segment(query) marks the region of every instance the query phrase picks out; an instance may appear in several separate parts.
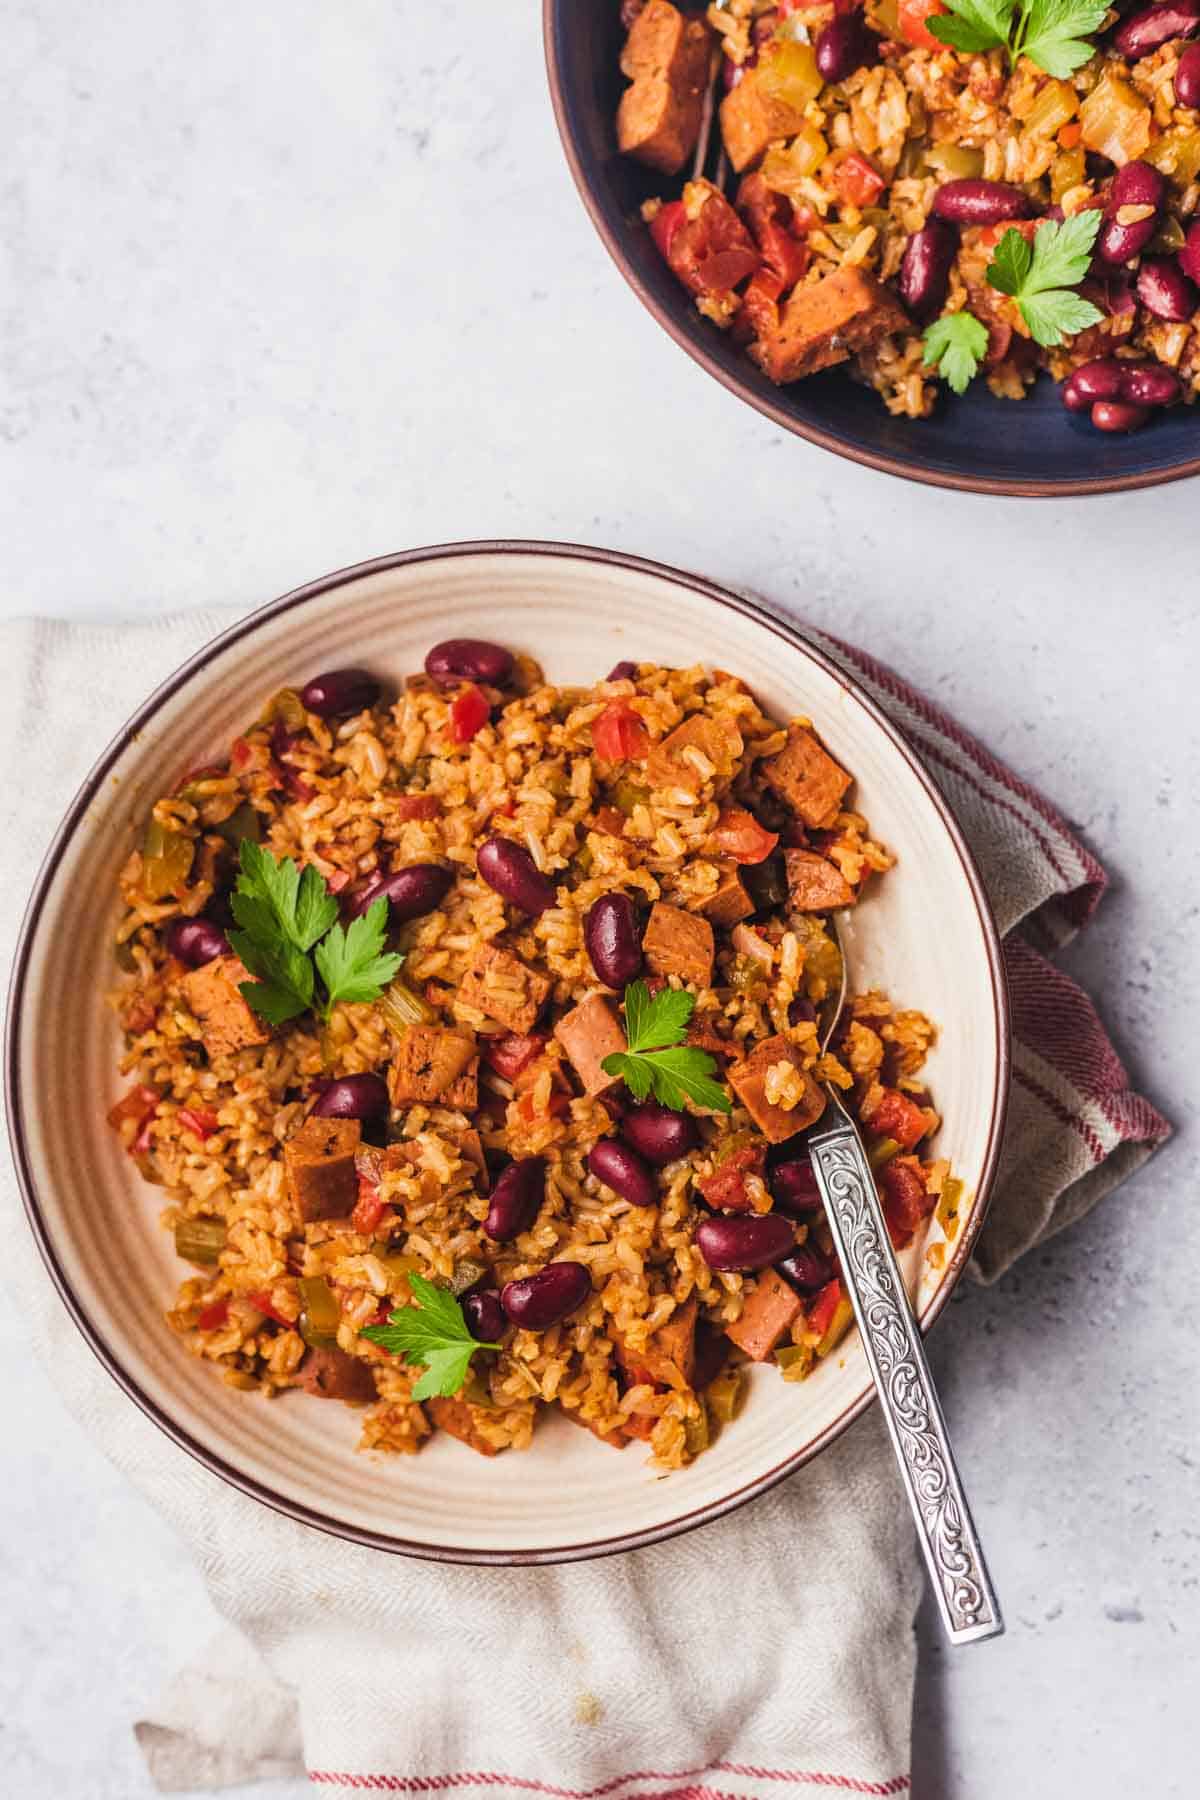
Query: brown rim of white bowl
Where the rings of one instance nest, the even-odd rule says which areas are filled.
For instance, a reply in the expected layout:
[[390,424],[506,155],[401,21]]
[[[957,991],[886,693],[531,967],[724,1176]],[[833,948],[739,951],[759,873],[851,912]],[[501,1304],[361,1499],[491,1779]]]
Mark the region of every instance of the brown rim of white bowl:
[[680,347],[728,391],[785,430],[837,456],[881,472],[929,486],[996,497],[1050,499],[1131,491],[1165,484],[1200,474],[1200,456],[1170,467],[1137,473],[1036,482],[1016,477],[967,475],[916,467],[898,457],[851,446],[832,431],[806,421],[757,392],[721,364],[698,335],[685,330],[671,312],[641,280],[628,258],[619,234],[613,231],[596,199],[568,121],[554,27],[556,0],[542,0],[543,46],[552,105],[558,133],[576,188],[601,240],[624,279],[658,323]]
[[625,553],[556,542],[489,540],[425,547],[379,557],[320,578],[262,606],[212,640],[159,685],[106,748],[77,792],[43,859],[22,923],[10,978],[5,1034],[5,1094],[12,1153],[27,1216],[49,1275],[82,1336],[110,1376],[170,1439],[235,1488],[298,1522],[372,1548],[436,1561],[505,1565],[572,1561],[634,1549],[678,1534],[726,1514],[777,1484],[830,1444],[875,1398],[871,1387],[809,1444],[734,1492],[658,1526],[590,1543],[514,1552],[477,1550],[414,1543],[338,1521],[293,1501],[232,1466],[185,1431],[145,1393],[92,1322],[68,1282],[47,1231],[29,1161],[18,1077],[18,1027],[33,938],[56,861],[119,757],[165,701],[229,645],[253,632],[259,624],[347,583],[396,568],[453,557],[503,554],[581,559],[668,580],[744,615],[811,659],[855,697],[902,756],[938,812],[953,843],[975,903],[987,948],[998,1050],[990,1129],[975,1207],[938,1288],[920,1318],[923,1332],[938,1318],[964,1268],[987,1211],[999,1157],[1008,1098],[1011,1060],[1009,1006],[1001,946],[984,888],[965,839],[944,798],[898,729],[869,695],[805,636],[755,603],[690,573]]

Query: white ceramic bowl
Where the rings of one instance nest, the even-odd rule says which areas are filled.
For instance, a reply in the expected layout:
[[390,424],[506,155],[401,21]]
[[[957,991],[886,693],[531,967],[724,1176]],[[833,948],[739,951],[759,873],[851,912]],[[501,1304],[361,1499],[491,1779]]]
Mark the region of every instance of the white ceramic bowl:
[[[566,546],[487,543],[404,553],[331,576],[268,605],[209,645],[154,693],[101,758],[68,812],[37,881],[15,961],[6,1056],[10,1127],[31,1223],[54,1281],[85,1337],[123,1389],[182,1447],[244,1490],[301,1520],[383,1548],[454,1560],[533,1561],[589,1556],[649,1542],[721,1514],[771,1485],[830,1443],[871,1399],[870,1378],[856,1334],[804,1385],[784,1384],[773,1369],[754,1369],[742,1415],[693,1466],[661,1478],[648,1471],[638,1445],[617,1454],[553,1415],[541,1421],[531,1450],[485,1461],[441,1433],[416,1458],[359,1456],[354,1413],[296,1393],[272,1402],[230,1391],[170,1334],[161,1316],[180,1274],[169,1237],[156,1223],[162,1197],[141,1181],[103,1117],[117,1091],[118,1032],[100,993],[110,971],[116,876],[151,801],[184,768],[218,757],[268,693],[334,665],[367,665],[394,681],[420,665],[430,643],[452,636],[487,636],[536,655],[552,680],[587,683],[623,656],[685,666],[698,661],[738,672],[777,717],[806,713],[857,781],[857,801],[899,862],[857,910],[850,949],[856,985],[876,984],[940,1022],[928,1079],[945,1122],[935,1144],[963,1179],[969,1196],[960,1233],[940,1272],[914,1257],[909,1270],[923,1324],[936,1317],[960,1274],[982,1218],[997,1158],[1007,1086],[1007,1006],[997,938],[972,859],[944,803],[899,734],[850,680],[794,631],[751,604],[699,579],[630,558]],[[88,1097],[65,1132],[56,1094]]]

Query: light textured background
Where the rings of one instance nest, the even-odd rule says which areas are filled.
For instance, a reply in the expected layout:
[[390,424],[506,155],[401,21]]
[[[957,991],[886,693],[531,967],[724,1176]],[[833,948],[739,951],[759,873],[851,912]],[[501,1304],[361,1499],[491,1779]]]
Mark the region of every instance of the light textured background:
[[[1057,506],[954,497],[857,470],[782,436],[708,380],[656,330],[608,263],[572,191],[549,116],[534,3],[278,0],[200,8],[179,0],[0,0],[1,530],[4,611],[112,618],[213,601],[250,606],[321,572],[389,549],[458,537],[529,534],[622,546],[757,588],[775,602],[866,644],[944,702],[1075,819],[1118,878],[1097,925],[1065,962],[1092,987],[1139,1082],[1186,1129],[1142,1179],[994,1292],[965,1295],[931,1345],[1009,1622],[1006,1640],[945,1656],[926,1620],[914,1783],[917,1800],[1193,1794],[1197,1655],[1196,1148],[1187,1126],[1194,1076],[1197,787],[1195,486]],[[2,1375],[0,1745],[11,1795],[127,1800],[149,1793],[128,1723],[213,1623],[198,1582],[171,1536],[68,1419],[22,1347],[21,1319],[0,1312]]]

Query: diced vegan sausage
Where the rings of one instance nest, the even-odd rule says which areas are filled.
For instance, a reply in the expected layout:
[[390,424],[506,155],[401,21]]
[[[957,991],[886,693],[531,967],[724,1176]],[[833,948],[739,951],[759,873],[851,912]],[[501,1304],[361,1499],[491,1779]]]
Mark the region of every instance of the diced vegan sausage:
[[777,327],[749,345],[749,354],[775,383],[788,383],[839,363],[888,334],[911,329],[907,316],[883,284],[854,266],[841,268],[813,283],[797,286],[783,305]]
[[682,980],[703,989],[711,985],[714,954],[714,938],[711,924],[704,918],[660,901],[652,907],[643,937],[643,951],[647,962],[653,972],[662,976],[678,975]]
[[355,1158],[361,1139],[361,1122],[354,1120],[310,1117],[284,1146],[283,1157],[290,1198],[302,1223],[349,1216],[358,1199],[358,1180]]
[[767,782],[807,826],[827,829],[836,819],[842,798],[851,784],[851,777],[824,749],[812,732],[803,724],[791,724],[783,750],[762,764],[762,772]]
[[465,1031],[413,1024],[404,1034],[389,1072],[390,1093],[394,1104],[437,1103],[471,1112],[478,1104],[477,1086],[478,1058],[474,1036]]
[[606,1074],[600,1065],[607,1055],[623,1052],[627,1047],[625,1035],[607,1000],[602,995],[593,995],[580,1002],[555,1025],[555,1036],[561,1044],[588,1094],[600,1094],[615,1086],[619,1078]]
[[522,1035],[529,1032],[551,988],[550,978],[532,969],[512,952],[490,944],[479,949],[459,987],[458,996],[461,1001],[503,1024],[509,1032]]
[[742,77],[721,103],[720,118],[722,140],[734,170],[740,173],[761,159],[771,141],[795,136],[805,125],[804,114],[785,102],[765,95],[761,89],[757,69],[743,70]]
[[191,971],[179,984],[188,1009],[201,1022],[204,1046],[210,1058],[229,1054],[241,1048],[265,1044],[271,1037],[270,1027],[252,1009],[239,991],[239,984],[254,980],[238,957],[230,955],[217,958]]
[[482,1455],[492,1457],[498,1453],[497,1448],[478,1432],[470,1405],[459,1396],[436,1396],[424,1401],[425,1406],[435,1425]]
[[673,1386],[672,1373],[677,1372],[690,1386],[694,1365],[698,1303],[693,1297],[676,1309],[667,1322],[651,1335],[642,1347],[635,1349],[630,1347],[624,1335],[610,1322],[608,1329],[614,1343],[616,1359],[631,1381]]
[[705,903],[703,909],[705,917],[726,930],[752,915],[756,908],[735,864],[721,864],[719,885]]
[[629,154],[667,175],[678,174],[697,143],[709,76],[711,38],[707,26],[699,18],[687,18],[667,0],[648,0],[631,26],[621,57],[621,70],[632,81],[621,97],[617,119],[618,144],[622,153]]
[[300,1365],[297,1375],[297,1385],[316,1397],[355,1402],[373,1401],[377,1395],[371,1366],[365,1361],[336,1348],[316,1348],[308,1351]]
[[[826,1103],[824,1093],[813,1077],[803,1070],[799,1051],[782,1034],[760,1042],[747,1059],[728,1070],[729,1083],[763,1134],[772,1142],[781,1142],[812,1125],[823,1113]],[[790,1066],[797,1076],[798,1099],[790,1106],[768,1100],[766,1090],[768,1073],[782,1064]]]
[[804,850],[786,850],[785,857],[789,895],[792,906],[798,911],[808,912],[823,911],[852,904],[855,898],[854,891],[834,864],[817,853]]
[[727,1337],[755,1362],[765,1361],[802,1312],[802,1300],[785,1280],[773,1269],[767,1269],[758,1276],[754,1290],[747,1301],[739,1318],[725,1328]]
[[646,762],[646,775],[652,789],[679,788],[694,796],[713,771],[719,779],[728,780],[744,747],[742,736],[731,719],[698,713],[687,718],[652,750]]

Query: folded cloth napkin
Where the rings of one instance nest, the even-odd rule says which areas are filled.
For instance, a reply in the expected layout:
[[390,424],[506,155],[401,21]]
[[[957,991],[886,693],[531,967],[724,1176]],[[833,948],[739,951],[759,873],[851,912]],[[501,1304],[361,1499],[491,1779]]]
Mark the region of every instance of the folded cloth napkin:
[[[273,1514],[219,1481],[165,1440],[122,1396],[83,1348],[43,1273],[28,1233],[16,1219],[6,1234],[17,1304],[69,1407],[189,1542],[229,1628],[135,1728],[154,1780],[164,1792],[300,1772],[335,1794],[489,1791],[504,1799],[537,1794],[572,1800],[723,1800],[816,1786],[881,1796],[907,1791],[919,1564],[902,1491],[875,1411],[789,1482],[730,1517],[675,1541],[597,1562],[542,1569],[480,1569],[405,1562],[334,1540]],[[855,649],[817,637],[900,725],[949,799],[974,849],[1004,935],[1016,1026],[1014,1086],[1002,1171],[971,1273],[990,1282],[1024,1251],[1088,1210],[1166,1138],[1167,1123],[1131,1089],[1088,997],[1042,957],[1086,924],[1106,885],[1105,872],[1052,808],[923,698]],[[104,742],[151,686],[230,619],[210,613],[111,630],[32,621],[0,628],[0,717],[6,737],[0,831],[6,952],[38,858],[66,802]],[[736,1595],[736,1653],[725,1630]],[[18,1206],[11,1177],[2,1198]]]

